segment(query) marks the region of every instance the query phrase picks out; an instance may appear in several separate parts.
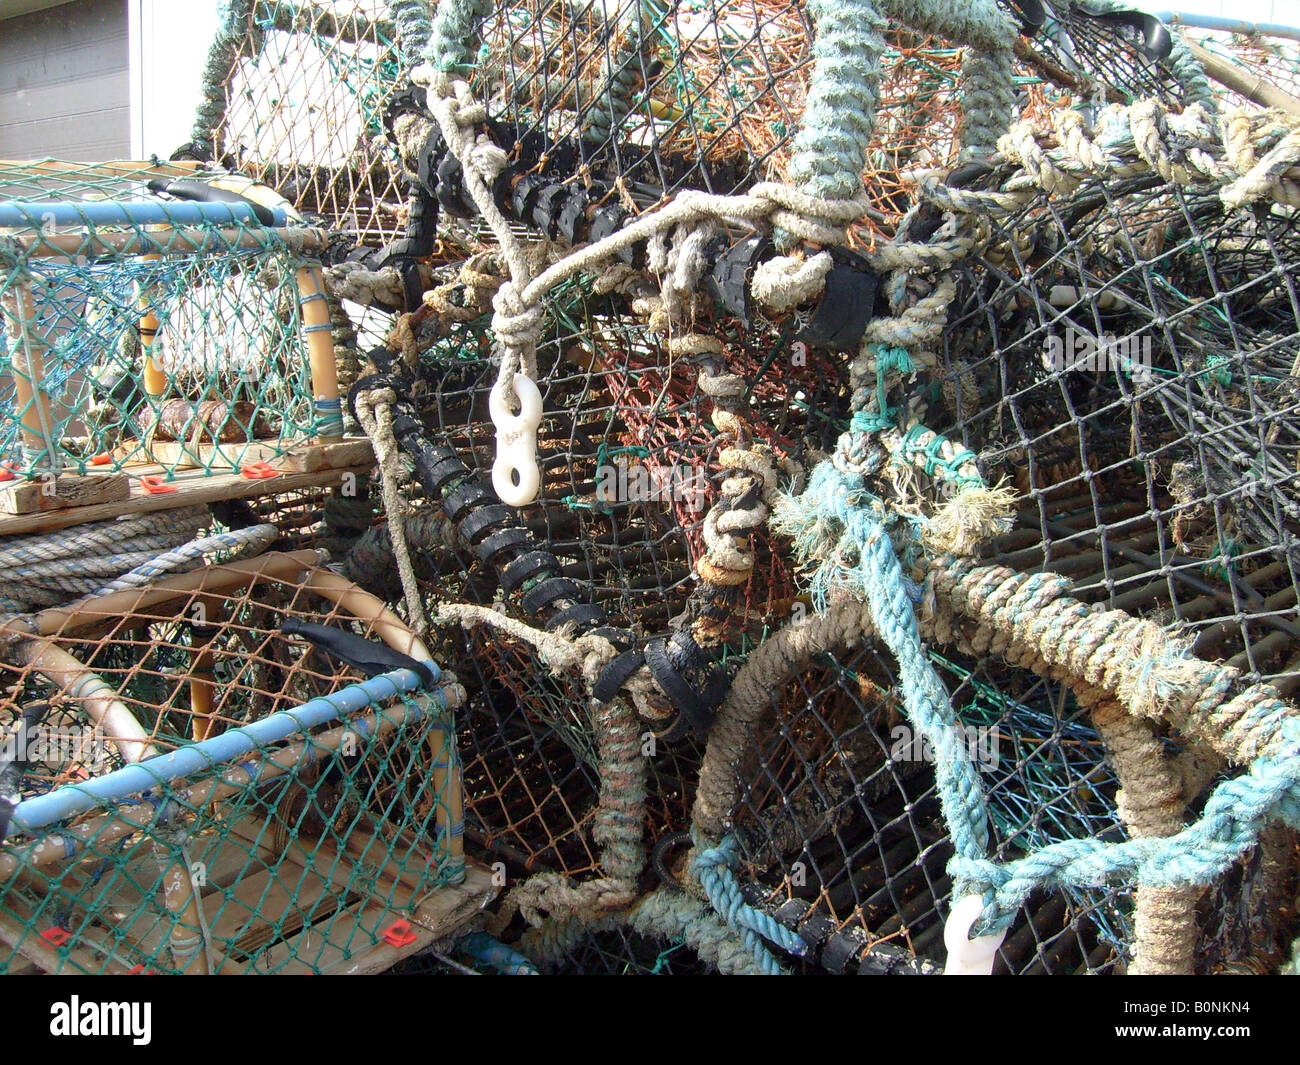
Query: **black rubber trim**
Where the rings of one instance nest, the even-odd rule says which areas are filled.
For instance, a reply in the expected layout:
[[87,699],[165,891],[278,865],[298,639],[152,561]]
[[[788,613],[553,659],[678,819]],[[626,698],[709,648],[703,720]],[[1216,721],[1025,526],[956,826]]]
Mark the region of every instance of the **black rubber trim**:
[[582,592],[578,585],[571,579],[563,577],[552,577],[537,584],[524,594],[521,601],[525,612],[531,615],[539,614],[557,600],[563,599],[577,603],[582,597]]
[[531,537],[526,529],[516,527],[504,529],[490,535],[477,546],[476,553],[481,562],[491,565],[497,557],[508,550],[525,547],[531,543]]
[[702,731],[708,728],[711,717],[698,694],[687,680],[680,673],[669,652],[666,642],[662,639],[653,639],[644,646],[646,663],[659,686],[674,707],[684,715],[693,728]]
[[651,853],[651,866],[662,882],[666,885],[680,889],[682,886],[668,866],[666,858],[669,851],[680,847],[693,845],[689,831],[679,831],[670,833],[662,837],[655,843]]
[[609,662],[601,673],[592,691],[593,698],[600,703],[607,702],[615,696],[624,684],[644,663],[644,653],[639,650],[628,650],[617,656]]
[[603,626],[592,630],[587,634],[602,636],[622,651],[630,649],[636,641],[635,635],[631,630],[618,628],[611,626]]
[[467,512],[491,498],[489,491],[475,480],[470,480],[450,492],[442,501],[443,510],[453,522],[458,522]]
[[561,610],[546,622],[545,627],[546,631],[556,631],[565,625],[576,623],[579,631],[584,632],[607,621],[607,616],[601,607],[590,604],[581,603]]
[[459,523],[458,528],[460,533],[473,547],[497,526],[513,521],[514,515],[510,508],[502,504],[489,504],[474,510]]
[[557,574],[560,569],[560,562],[551,552],[543,550],[534,550],[519,556],[504,567],[500,574],[499,583],[503,594],[510,595],[532,578],[543,574],[550,575]]
[[215,187],[198,180],[160,177],[150,180],[147,187],[153,192],[169,194],[179,199],[197,202],[236,204],[246,206],[262,226],[275,226],[275,217],[271,209],[232,191]]
[[452,456],[439,462],[430,469],[427,488],[434,492],[441,492],[444,487],[457,477],[463,478],[469,475],[470,471],[463,461],[458,456]]

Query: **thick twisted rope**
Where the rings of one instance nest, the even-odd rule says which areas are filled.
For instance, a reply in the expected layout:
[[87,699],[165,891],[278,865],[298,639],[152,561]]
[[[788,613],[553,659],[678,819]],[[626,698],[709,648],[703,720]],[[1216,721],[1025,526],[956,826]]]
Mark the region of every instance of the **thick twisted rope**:
[[0,609],[21,614],[36,606],[61,605],[77,597],[99,593],[112,581],[140,567],[147,567],[163,555],[187,543],[211,519],[203,506],[89,524],[60,532],[8,539],[0,549]]
[[[602,876],[580,882],[550,871],[534,875],[509,893],[492,926],[501,929],[517,911],[532,925],[568,921],[579,916],[588,921],[609,909],[627,906],[637,897],[637,880],[646,863],[643,838],[648,765],[641,753],[640,725],[622,697],[604,703],[590,702],[591,725],[596,741],[600,793],[591,834],[599,846]],[[533,646],[544,664],[555,673],[578,670],[590,689],[619,650],[605,637],[591,633],[575,638],[534,628],[491,609],[471,604],[439,604],[437,615],[438,623],[484,624]]]
[[394,557],[396,561],[408,613],[408,621],[418,635],[424,635],[429,629],[405,534],[405,502],[399,490],[399,478],[401,471],[400,451],[394,435],[392,407],[397,398],[391,389],[373,389],[359,393],[355,404],[358,420],[373,446],[380,471],[381,489]]
[[624,928],[643,936],[683,943],[695,951],[702,962],[726,975],[772,975],[771,970],[758,961],[736,932],[709,909],[705,902],[687,893],[662,886],[640,897],[632,906],[587,920],[577,917],[545,923],[524,933],[518,944],[519,949],[543,968],[553,967],[591,934]]
[[[813,471],[807,491],[796,500],[783,502],[773,528],[791,534],[796,553],[806,558],[837,557],[839,583],[847,592],[866,600],[874,628],[898,662],[904,709],[920,734],[929,739],[935,752],[935,774],[945,818],[956,853],[972,861],[983,860],[989,849],[989,834],[977,769],[966,753],[945,687],[925,655],[907,583],[883,522],[883,508],[864,491],[860,480],[825,461]],[[955,895],[968,894],[967,885],[959,882],[954,888]]]
[[728,836],[717,846],[696,850],[691,868],[714,909],[730,926],[737,929],[742,941],[754,956],[755,962],[763,971],[771,975],[781,975],[782,968],[761,940],[765,939],[800,957],[807,952],[808,944],[794,932],[784,927],[770,915],[745,902],[735,871],[739,858],[735,836]]
[[[1149,722],[1134,718],[1114,699],[1102,699],[1090,712],[1121,786],[1116,798],[1118,811],[1131,837],[1165,837],[1175,834],[1183,825],[1186,810],[1182,782]],[[1136,891],[1132,960],[1127,971],[1132,975],[1189,975],[1193,972],[1196,937],[1195,907],[1201,893],[1200,887],[1158,887],[1139,883]],[[1082,704],[1092,701],[1080,696]]]
[[240,51],[253,25],[253,40],[254,52],[260,50],[260,31],[250,19],[255,0],[226,0],[224,14],[209,49],[201,75],[200,99],[191,133],[192,142],[212,155],[216,155],[216,132],[225,117],[228,87],[238,64]]

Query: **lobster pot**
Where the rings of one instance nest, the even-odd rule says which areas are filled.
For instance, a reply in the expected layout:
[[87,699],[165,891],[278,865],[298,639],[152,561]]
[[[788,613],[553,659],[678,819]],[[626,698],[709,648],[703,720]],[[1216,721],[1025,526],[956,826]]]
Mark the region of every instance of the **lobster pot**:
[[310,257],[324,242],[321,232],[292,224],[283,206],[267,208],[238,203],[165,201],[146,190],[147,182],[235,182],[188,166],[46,162],[0,166],[0,224],[6,235],[0,251],[0,448],[10,476],[49,484],[60,505],[111,500],[114,475],[222,474],[276,459],[297,447],[343,435],[327,307]]
[[[1066,195],[1038,195],[1009,215],[991,217],[991,245],[958,271],[958,290],[944,335],[941,374],[930,425],[976,452],[990,480],[1004,478],[1020,492],[1023,509],[1015,530],[996,544],[996,558],[1022,570],[1044,567],[1069,576],[1083,598],[1188,625],[1204,658],[1225,660],[1293,695],[1300,680],[1300,631],[1294,623],[1300,539],[1300,423],[1296,411],[1298,316],[1292,280],[1300,253],[1300,214],[1271,200],[1227,208],[1218,183],[1177,184],[1140,170],[1124,179],[1087,178]],[[1279,133],[1257,119],[1250,133],[1261,152]],[[989,188],[1001,186],[1016,173],[1007,168],[986,179]]]
[[[743,732],[730,815],[741,859],[742,890],[749,901],[801,935],[813,946],[803,963],[813,971],[874,974],[940,973],[946,952],[942,935],[954,887],[946,868],[955,851],[936,788],[937,750],[914,729],[902,712],[897,667],[886,653],[869,644],[830,648],[793,668]],[[1125,758],[1132,729],[1143,729],[1157,775],[1195,760],[1194,744],[1174,735],[1155,740],[1148,725],[1086,709],[1076,698],[1077,678],[1051,679],[951,644],[937,644],[927,653],[958,715],[958,754],[974,763],[986,797],[984,807],[994,859],[1006,862],[1061,840],[1087,839],[1108,843],[1129,839],[1130,830],[1116,802],[1120,787],[1139,787]],[[1278,825],[1264,831],[1258,846],[1214,885],[1186,899],[1178,923],[1194,945],[1198,973],[1269,971],[1282,959],[1293,935],[1290,905],[1298,881],[1295,834]],[[1126,972],[1133,958],[1138,896],[1131,883],[1035,891],[1017,913],[999,950],[993,972],[1013,974],[1116,974]],[[1209,791],[1208,775],[1186,785],[1186,809],[1194,809]],[[659,864],[673,871],[673,851]]]
[[397,154],[384,135],[384,110],[408,70],[397,48],[395,30],[380,2],[333,3],[308,7],[274,0],[268,3],[234,3],[214,48],[222,54],[221,79],[202,87],[220,117],[211,130],[213,158],[272,187],[297,209],[326,219],[331,228],[348,233],[359,243],[379,245],[402,234],[399,208],[405,200]]
[[[18,783],[23,799],[14,810],[0,857],[0,966],[9,971],[86,972],[377,972],[454,930],[492,896],[491,876],[466,862],[462,847],[461,777],[451,718],[463,695],[453,675],[439,673],[421,643],[380,603],[335,575],[315,568],[316,552],[298,552],[218,566],[84,604],[73,613],[37,615],[39,633],[17,643],[5,669],[9,718],[40,718],[39,729],[11,725],[22,770]],[[382,643],[427,665],[432,681],[401,667],[371,678],[278,630],[288,620],[319,623]]]

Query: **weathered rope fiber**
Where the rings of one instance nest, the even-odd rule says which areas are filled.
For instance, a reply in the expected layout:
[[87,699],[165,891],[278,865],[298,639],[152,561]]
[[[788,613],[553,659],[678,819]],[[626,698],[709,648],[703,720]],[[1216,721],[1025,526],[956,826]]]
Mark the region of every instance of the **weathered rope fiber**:
[[696,952],[701,961],[725,975],[773,975],[772,971],[757,960],[735,930],[713,913],[705,902],[687,893],[666,887],[661,887],[643,896],[630,907],[589,919],[578,917],[545,923],[524,933],[518,944],[519,949],[544,969],[551,968],[591,934],[623,928],[647,937],[682,942]]
[[23,613],[35,606],[59,605],[77,597],[101,592],[109,583],[139,567],[148,567],[162,555],[186,544],[211,519],[205,507],[194,507],[85,525],[54,533],[9,539],[0,548],[0,607],[14,613]]

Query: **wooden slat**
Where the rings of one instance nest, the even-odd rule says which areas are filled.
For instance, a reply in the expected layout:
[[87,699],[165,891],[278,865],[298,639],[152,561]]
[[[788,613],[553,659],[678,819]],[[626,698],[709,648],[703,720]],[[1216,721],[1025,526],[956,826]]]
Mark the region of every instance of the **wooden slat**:
[[373,448],[368,439],[360,438],[321,444],[302,444],[285,451],[281,445],[253,442],[240,442],[217,445],[203,444],[196,446],[183,442],[154,440],[149,450],[155,460],[168,467],[176,467],[179,463],[188,462],[209,469],[231,469],[261,461],[286,472],[315,472],[320,470],[353,467],[373,463]]
[[[243,970],[295,974],[318,972],[333,975],[362,975],[381,972],[462,926],[491,902],[497,893],[490,870],[470,861],[463,884],[439,887],[419,902],[413,914],[395,906],[371,905],[337,915],[329,927],[329,941],[325,941],[320,930],[308,929],[265,952],[253,968],[252,964]],[[378,935],[400,917],[409,920],[415,940],[399,948],[388,943]],[[344,957],[345,944],[351,956]]]
[[60,475],[56,477],[0,482],[0,512],[11,515],[23,515],[45,513],[65,509],[124,501],[130,497],[130,478],[121,474]]
[[53,531],[85,523],[110,519],[126,514],[137,514],[191,506],[229,499],[280,494],[302,488],[332,485],[340,482],[344,473],[362,474],[369,469],[368,464],[353,467],[287,474],[267,479],[249,479],[233,473],[174,480],[177,492],[154,495],[144,490],[138,480],[133,480],[131,494],[127,500],[35,514],[0,517],[0,537]]

